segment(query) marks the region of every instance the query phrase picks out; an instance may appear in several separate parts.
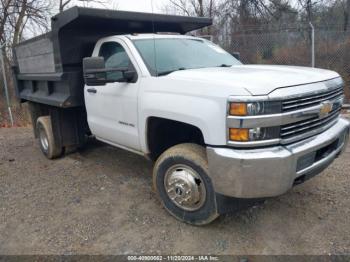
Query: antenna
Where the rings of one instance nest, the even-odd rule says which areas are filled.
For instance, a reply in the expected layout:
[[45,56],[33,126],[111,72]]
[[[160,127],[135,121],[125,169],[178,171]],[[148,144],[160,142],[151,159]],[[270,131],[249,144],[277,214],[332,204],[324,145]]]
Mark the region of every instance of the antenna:
[[153,0],[149,0],[151,1],[152,17],[152,23],[153,39],[154,56],[154,63],[156,75],[158,76],[157,59],[156,51],[155,34],[156,33],[155,30],[154,13],[154,11]]

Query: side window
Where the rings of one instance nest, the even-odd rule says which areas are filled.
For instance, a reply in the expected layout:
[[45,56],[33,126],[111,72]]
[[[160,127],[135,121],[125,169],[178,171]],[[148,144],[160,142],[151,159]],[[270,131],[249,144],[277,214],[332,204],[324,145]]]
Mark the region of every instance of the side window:
[[[125,50],[119,43],[113,42],[106,42],[102,44],[98,55],[104,57],[106,69],[107,68],[128,67],[132,64]],[[122,78],[122,72],[107,72],[107,79],[116,81]]]

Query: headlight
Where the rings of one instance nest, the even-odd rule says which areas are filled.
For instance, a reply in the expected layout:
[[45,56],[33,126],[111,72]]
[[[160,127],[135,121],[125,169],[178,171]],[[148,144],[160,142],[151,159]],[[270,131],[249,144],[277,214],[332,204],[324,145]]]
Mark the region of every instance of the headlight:
[[229,139],[232,141],[240,142],[257,141],[274,139],[279,138],[280,134],[280,127],[258,127],[256,128],[230,128],[229,131]]
[[281,111],[282,106],[281,102],[277,101],[262,101],[260,102],[231,102],[229,106],[229,114],[233,116],[251,116],[269,114],[273,114],[280,113]]

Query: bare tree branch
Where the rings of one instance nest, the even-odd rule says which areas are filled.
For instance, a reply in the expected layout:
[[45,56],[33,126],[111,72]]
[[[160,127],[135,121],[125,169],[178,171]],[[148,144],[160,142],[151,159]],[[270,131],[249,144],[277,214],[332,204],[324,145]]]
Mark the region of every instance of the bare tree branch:
[[[85,6],[89,6],[89,4],[93,3],[98,4],[102,6],[106,7],[106,6],[108,2],[107,0],[77,0],[75,1],[79,2]],[[59,0],[59,12],[61,12],[73,2],[72,0]]]
[[188,9],[187,10],[186,0],[169,0],[170,2],[170,3],[183,12],[187,15],[189,16],[191,15]]

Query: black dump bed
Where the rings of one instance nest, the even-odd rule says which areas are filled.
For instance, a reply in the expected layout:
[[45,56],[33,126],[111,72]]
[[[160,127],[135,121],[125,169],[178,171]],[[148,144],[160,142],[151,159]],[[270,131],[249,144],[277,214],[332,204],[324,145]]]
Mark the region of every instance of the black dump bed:
[[15,65],[14,69],[16,81],[16,92],[21,101],[31,101],[64,108],[74,107],[83,105],[83,86],[82,59],[91,55],[95,44],[99,38],[112,35],[138,33],[169,32],[173,32],[182,34],[211,25],[212,21],[208,18],[200,18],[143,13],[109,10],[73,7],[51,18],[52,31],[48,33],[21,43],[14,48],[15,58]]

